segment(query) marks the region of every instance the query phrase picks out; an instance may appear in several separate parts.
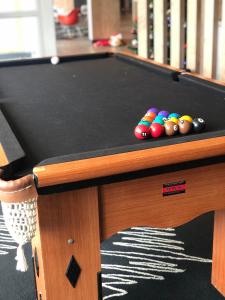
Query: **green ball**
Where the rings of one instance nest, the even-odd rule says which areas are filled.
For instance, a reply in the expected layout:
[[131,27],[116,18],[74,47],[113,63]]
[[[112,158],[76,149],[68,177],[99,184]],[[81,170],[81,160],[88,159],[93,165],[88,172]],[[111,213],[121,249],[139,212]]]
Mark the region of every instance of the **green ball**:
[[141,121],[137,124],[140,125],[144,125],[150,127],[151,123],[147,121]]

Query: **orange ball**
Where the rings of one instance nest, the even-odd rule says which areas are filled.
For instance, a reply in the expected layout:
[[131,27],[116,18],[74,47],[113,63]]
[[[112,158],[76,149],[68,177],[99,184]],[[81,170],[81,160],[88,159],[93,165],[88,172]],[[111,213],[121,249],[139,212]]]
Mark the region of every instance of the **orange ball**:
[[156,113],[152,112],[147,112],[145,116],[149,116],[153,118],[153,120],[156,116]]
[[142,119],[142,121],[147,121],[151,123],[153,123],[151,122],[155,119],[151,116],[147,116],[145,115]]

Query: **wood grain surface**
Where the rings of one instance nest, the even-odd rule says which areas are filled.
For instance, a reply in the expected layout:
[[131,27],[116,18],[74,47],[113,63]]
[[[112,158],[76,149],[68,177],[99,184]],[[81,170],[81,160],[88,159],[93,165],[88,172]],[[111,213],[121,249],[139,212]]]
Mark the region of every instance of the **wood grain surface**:
[[186,75],[201,79],[206,81],[206,85],[208,81],[218,85],[225,86],[225,81],[211,78],[200,74],[196,72],[186,72],[185,70],[178,68],[172,66],[167,64],[161,63],[151,59],[147,58],[141,57],[133,53],[127,52],[125,53],[120,51],[114,52],[116,51],[108,51],[111,53],[118,53],[138,60],[141,61],[154,65],[158,65],[160,67],[177,72],[179,72]]
[[6,154],[1,143],[0,144],[0,167],[3,167],[9,164],[9,162]]
[[[212,273],[212,283],[222,295],[224,295],[225,298],[225,208],[224,210],[220,210],[215,212],[214,223],[213,247],[213,254]],[[224,198],[224,203],[225,201],[225,196]]]
[[[80,190],[57,194],[53,194],[45,196],[40,196],[38,202],[39,230],[33,244],[33,249],[37,248],[40,266],[40,274],[37,280],[38,294],[42,293],[42,300],[60,300],[64,299],[68,300],[72,299],[81,300],[98,300],[97,278],[97,274],[100,270],[100,247],[99,226],[98,203],[98,197],[97,188],[88,188]],[[80,277],[75,288],[72,287],[65,274],[72,254],[74,256],[81,269]],[[74,244],[68,244],[69,239],[75,240]]]
[[[100,189],[101,213],[101,236],[102,240],[109,238],[112,235],[121,230],[134,226],[175,227],[185,223],[204,213],[211,211],[225,208],[225,163],[214,165],[201,167],[175,172],[168,173],[132,180],[122,182],[103,185]],[[163,184],[180,181],[181,180],[186,180],[186,193],[167,196],[162,196],[162,190]]]
[[111,155],[81,160],[62,163],[36,167],[33,171],[38,178],[38,183],[39,187],[48,186],[64,183],[73,182],[106,176],[146,169],[161,166],[185,162],[194,160],[223,155],[225,154],[225,136],[215,138],[207,139],[160,147],[149,149]]

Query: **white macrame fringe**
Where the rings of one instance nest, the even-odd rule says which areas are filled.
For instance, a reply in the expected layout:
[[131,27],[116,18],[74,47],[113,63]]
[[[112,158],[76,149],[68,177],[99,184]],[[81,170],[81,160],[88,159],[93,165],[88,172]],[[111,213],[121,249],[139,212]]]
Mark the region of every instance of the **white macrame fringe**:
[[23,272],[26,272],[28,270],[28,266],[24,252],[23,245],[21,244],[20,243],[17,249],[17,256],[14,258],[18,261],[17,262],[16,270]]
[[25,256],[23,247],[26,243],[31,241],[35,234],[36,226],[36,214],[37,198],[35,197],[23,202],[17,203],[13,203],[1,202],[6,226],[10,234],[15,241],[18,244],[16,260],[17,260],[17,264],[16,268],[18,271],[25,272],[28,270],[28,265]]

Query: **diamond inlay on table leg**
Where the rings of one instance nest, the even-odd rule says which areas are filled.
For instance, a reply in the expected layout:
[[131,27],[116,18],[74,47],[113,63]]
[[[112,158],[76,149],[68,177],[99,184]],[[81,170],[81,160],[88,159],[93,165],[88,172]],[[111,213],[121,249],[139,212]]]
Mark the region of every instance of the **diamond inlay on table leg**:
[[66,271],[66,275],[69,281],[74,288],[75,288],[76,285],[80,275],[81,269],[74,256],[72,256],[69,263]]

